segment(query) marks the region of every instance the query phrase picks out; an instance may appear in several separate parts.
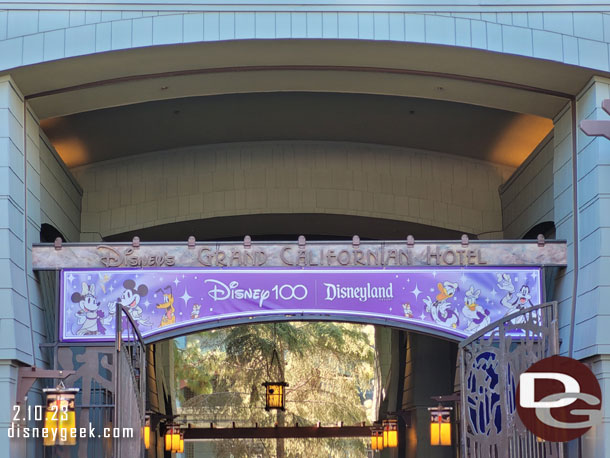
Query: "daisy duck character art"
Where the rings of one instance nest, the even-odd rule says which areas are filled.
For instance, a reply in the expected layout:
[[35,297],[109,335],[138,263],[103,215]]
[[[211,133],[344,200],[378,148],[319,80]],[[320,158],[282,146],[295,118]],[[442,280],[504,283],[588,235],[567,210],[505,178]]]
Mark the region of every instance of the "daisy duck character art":
[[470,286],[464,297],[464,306],[462,309],[462,315],[466,318],[468,325],[465,330],[467,332],[474,333],[490,324],[490,311],[484,308],[476,302],[481,292],[479,289],[475,290],[474,286]]
[[148,294],[148,288],[146,285],[142,284],[136,287],[135,281],[131,279],[127,279],[123,283],[124,290],[120,298],[110,305],[109,308],[112,309],[118,305],[126,307],[133,320],[140,326],[152,326],[152,322],[147,317],[143,315],[143,311],[139,304],[142,298]]
[[412,311],[410,303],[403,303],[402,306],[404,312],[404,316],[407,318],[413,318],[413,311]]
[[455,310],[454,311],[449,301],[455,294],[459,284],[447,281],[446,281],[442,283],[439,282],[437,286],[439,293],[433,302],[429,295],[423,300],[426,305],[426,310],[431,316],[434,321],[439,325],[456,329],[459,324],[459,317]]
[[[499,289],[506,291],[506,295],[501,300],[501,304],[507,309],[506,316],[511,314],[532,306],[530,288],[527,284],[523,284],[517,292],[509,274],[503,273],[505,274],[497,274],[497,285]],[[525,322],[525,317],[521,316],[511,321],[514,323],[520,323]]]
[[100,308],[100,302],[96,300],[95,289],[95,284],[88,285],[82,281],[82,291],[73,293],[71,297],[71,302],[79,304],[80,310],[76,311],[77,320],[77,324],[82,326],[75,334],[80,336],[99,335],[104,335],[106,331],[105,325],[108,325],[112,321],[115,309],[109,306],[109,312],[107,316]]

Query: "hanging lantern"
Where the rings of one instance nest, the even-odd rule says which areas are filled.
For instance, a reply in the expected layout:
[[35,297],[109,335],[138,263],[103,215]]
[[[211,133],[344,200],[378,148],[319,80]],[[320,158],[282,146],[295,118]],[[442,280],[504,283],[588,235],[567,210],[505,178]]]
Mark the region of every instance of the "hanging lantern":
[[42,389],[46,396],[46,407],[44,423],[44,427],[47,431],[47,437],[42,438],[44,446],[52,446],[56,445],[71,446],[76,445],[75,397],[80,388],[66,388],[62,381],[56,388],[48,389]]
[[282,382],[266,382],[262,384],[266,389],[266,395],[265,399],[266,401],[265,410],[270,411],[268,410],[274,409],[285,410],[285,387],[289,386],[286,382],[280,381]]
[[383,429],[378,426],[373,426],[371,430],[371,449],[374,451],[380,451],[384,449],[383,442]]
[[427,409],[431,412],[430,429],[430,442],[432,446],[452,446],[452,441],[451,420],[450,416],[452,408],[439,405],[438,407]]
[[274,382],[264,382],[262,385],[266,388],[265,399],[265,410],[268,411],[272,409],[285,411],[285,388],[289,386],[284,380],[283,364],[280,359],[277,349],[276,338],[276,325],[274,322],[273,329],[273,349],[268,367],[267,368],[267,376],[272,380],[281,380]]

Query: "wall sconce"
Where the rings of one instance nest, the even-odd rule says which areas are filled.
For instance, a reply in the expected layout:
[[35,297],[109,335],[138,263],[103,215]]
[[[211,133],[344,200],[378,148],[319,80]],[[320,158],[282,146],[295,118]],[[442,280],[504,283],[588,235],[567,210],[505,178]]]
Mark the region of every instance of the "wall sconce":
[[47,428],[48,434],[43,440],[44,446],[53,446],[57,445],[68,446],[72,446],[76,445],[75,397],[80,388],[66,388],[62,381],[58,386],[50,389],[46,388],[42,390],[46,396],[46,408],[44,420],[44,428]]
[[150,446],[150,417],[147,415],[145,420],[145,424],[142,429],[142,435],[145,449],[148,450]]
[[184,446],[183,434],[181,432],[179,427],[174,425],[168,425],[164,438],[165,440],[165,451],[170,452],[182,453]]
[[452,446],[451,412],[454,408],[450,407],[443,407],[440,403],[438,407],[428,408],[431,414],[430,425],[430,442],[431,446]]
[[165,451],[167,451],[171,452],[172,450],[172,446],[173,428],[172,426],[168,426],[165,433],[164,439],[165,447],[164,446]]
[[374,425],[371,429],[371,449],[374,451],[379,451],[383,450],[384,446],[383,441],[383,428],[378,425]]
[[383,444],[384,448],[396,448],[398,445],[398,425],[396,419],[388,419],[382,421],[383,429]]

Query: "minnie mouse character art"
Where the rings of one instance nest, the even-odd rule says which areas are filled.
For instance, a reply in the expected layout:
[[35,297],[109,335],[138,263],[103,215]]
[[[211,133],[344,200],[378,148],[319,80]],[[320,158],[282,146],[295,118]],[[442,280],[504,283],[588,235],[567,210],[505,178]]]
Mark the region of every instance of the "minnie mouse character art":
[[95,293],[95,284],[88,285],[82,281],[82,291],[73,293],[71,297],[71,302],[79,304],[80,308],[76,313],[77,319],[77,324],[82,326],[75,334],[80,336],[91,335],[104,335],[106,332],[104,325],[108,325],[112,321],[115,309],[109,306],[109,313],[107,317],[100,307],[100,302],[97,301]]

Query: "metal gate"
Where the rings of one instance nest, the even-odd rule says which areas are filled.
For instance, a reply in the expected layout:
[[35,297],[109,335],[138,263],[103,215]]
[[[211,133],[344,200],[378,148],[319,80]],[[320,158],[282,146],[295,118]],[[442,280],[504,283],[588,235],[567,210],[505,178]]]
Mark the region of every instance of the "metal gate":
[[115,372],[115,399],[114,422],[118,432],[129,431],[133,436],[128,438],[124,437],[114,441],[114,458],[121,458],[125,457],[134,458],[144,456],[144,450],[142,438],[142,430],[145,421],[146,373],[146,347],[135,322],[125,306],[117,306],[116,321],[116,337],[115,346],[117,354]]
[[525,428],[519,418],[516,408],[516,390],[520,374],[535,362],[559,352],[557,302],[550,302],[511,314],[488,326],[462,342],[459,347],[459,355],[461,375],[461,439],[464,458],[534,458],[563,457],[562,444],[541,441]]

